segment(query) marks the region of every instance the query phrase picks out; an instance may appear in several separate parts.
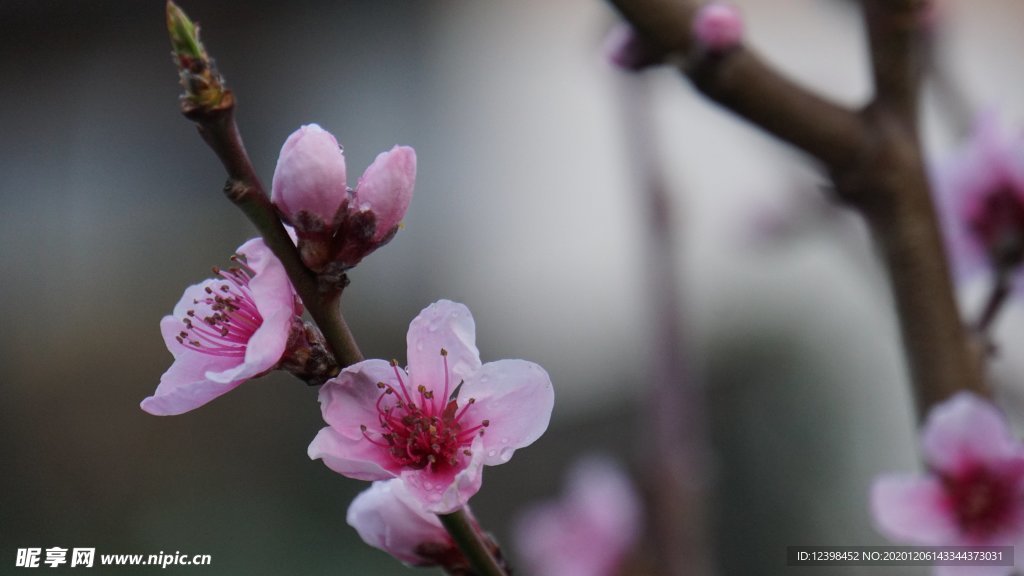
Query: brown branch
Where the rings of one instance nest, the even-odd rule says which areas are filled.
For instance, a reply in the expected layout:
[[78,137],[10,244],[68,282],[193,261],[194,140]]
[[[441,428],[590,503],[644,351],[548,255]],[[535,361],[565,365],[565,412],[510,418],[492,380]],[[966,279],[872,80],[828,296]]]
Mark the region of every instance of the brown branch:
[[342,367],[361,361],[363,357],[340,311],[341,287],[322,284],[302,262],[294,243],[290,238],[257,176],[243,144],[234,119],[234,100],[229,90],[222,104],[213,110],[195,109],[183,102],[183,113],[196,123],[199,133],[221,161],[229,177],[224,189],[226,196],[241,209],[257,229],[267,245],[282,263],[305,307],[323,334],[326,342]]
[[697,49],[689,31],[696,6],[687,0],[609,0],[647,41],[664,49],[705,95],[757,126],[815,157],[829,170],[839,197],[861,213],[868,221],[889,272],[919,414],[922,418],[931,406],[962,388],[984,392],[982,370],[957,310],[944,250],[917,139],[917,103],[923,58],[919,40],[923,0],[864,0],[876,97],[860,114],[840,107],[791,82],[742,46],[718,55]]
[[273,253],[278,257],[304,305],[324,335],[325,340],[341,367],[360,361],[363,357],[340,311],[340,297],[344,284],[334,279],[319,278],[303,264],[297,249],[283,226],[258,177],[244,146],[234,118],[235,100],[199,39],[199,29],[172,1],[168,0],[166,7],[167,25],[173,49],[172,53],[184,91],[181,97],[181,112],[196,124],[201,136],[219,158],[229,177],[223,189],[228,198],[246,214]]
[[624,85],[621,99],[626,148],[636,184],[627,189],[632,201],[644,204],[644,228],[648,231],[644,253],[647,257],[647,301],[650,309],[649,321],[653,344],[651,382],[647,391],[644,425],[651,432],[645,435],[645,485],[650,501],[647,523],[653,550],[648,550],[663,576],[704,576],[714,573],[712,541],[707,522],[711,483],[708,470],[709,455],[705,392],[694,377],[683,325],[683,308],[677,276],[679,261],[673,232],[671,196],[653,144],[655,140],[655,125],[651,115],[650,86],[644,82]]

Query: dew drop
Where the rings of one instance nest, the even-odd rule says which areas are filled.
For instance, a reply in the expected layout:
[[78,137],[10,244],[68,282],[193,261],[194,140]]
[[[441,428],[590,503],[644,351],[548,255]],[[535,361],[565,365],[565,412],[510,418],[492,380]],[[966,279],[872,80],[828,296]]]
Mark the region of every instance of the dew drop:
[[503,444],[507,444],[509,443],[509,439],[510,438],[504,437],[499,441]]
[[434,489],[434,485],[430,482],[426,482],[422,484],[424,489],[429,491]]
[[501,460],[506,462],[511,459],[514,452],[513,448],[505,448],[501,450],[500,456]]
[[424,345],[422,341],[418,342],[417,341],[416,347],[417,351],[421,351],[424,349]]
[[437,502],[441,500],[441,495],[438,493],[433,493],[428,496],[428,499],[433,502]]
[[491,457],[495,456],[497,453],[497,451],[492,449],[488,452],[488,456]]
[[438,328],[439,327],[435,324],[430,324],[428,327],[428,331],[432,333],[437,332]]

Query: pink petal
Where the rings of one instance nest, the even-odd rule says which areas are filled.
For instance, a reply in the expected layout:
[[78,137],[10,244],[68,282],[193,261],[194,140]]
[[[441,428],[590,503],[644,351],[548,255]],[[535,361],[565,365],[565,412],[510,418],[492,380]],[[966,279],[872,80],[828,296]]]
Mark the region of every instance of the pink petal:
[[923,545],[960,545],[961,535],[942,484],[937,478],[905,475],[886,475],[875,480],[871,490],[871,510],[878,530],[895,541]]
[[417,470],[409,469],[403,470],[400,476],[412,496],[418,500],[426,511],[437,514],[445,514],[453,512],[467,504],[470,498],[478,492],[482,483],[482,445],[479,436],[473,443],[470,449],[472,455],[462,468],[439,471],[433,471],[427,468]]
[[434,544],[446,547],[454,546],[436,514],[425,512],[400,479],[373,482],[370,488],[356,496],[348,510],[346,521],[357,531],[365,543],[389,553],[401,561],[411,565],[427,565],[433,563],[418,554],[417,549],[424,544]]
[[255,238],[242,245],[236,252],[245,256],[247,264],[255,273],[249,284],[253,299],[263,320],[246,345],[245,362],[229,370],[208,372],[207,377],[215,382],[226,382],[250,379],[272,369],[280,360],[284,353],[289,338],[296,307],[295,292],[281,263],[260,238]]
[[328,468],[347,477],[359,480],[381,480],[395,477],[398,471],[394,466],[393,460],[386,450],[364,439],[357,440],[343,436],[331,427],[326,427],[321,429],[308,448],[308,454],[311,459],[321,459]]
[[618,573],[623,560],[632,547],[639,533],[640,519],[640,502],[627,477],[611,461],[592,457],[575,465],[570,475],[565,495],[562,499],[532,507],[515,524],[515,535],[523,556],[527,559],[530,571],[535,576],[612,576]]
[[922,431],[922,447],[928,464],[942,473],[955,475],[969,467],[980,464],[996,464],[1013,457],[1019,450],[1006,421],[1000,412],[990,403],[969,392],[961,392],[931,410]]
[[[371,430],[377,430],[379,426],[378,400],[383,392],[377,385],[379,381],[395,385],[394,369],[387,361],[371,359],[347,367],[337,376],[323,385],[318,395],[324,420],[340,434],[354,440],[365,439],[359,426],[364,425]],[[407,375],[399,368],[400,375],[408,381]],[[395,401],[391,398],[386,398],[387,406]]]
[[331,224],[343,201],[347,198],[346,169],[344,155],[334,136],[316,124],[309,124],[301,127],[289,136],[282,148],[272,181],[272,202],[294,223],[299,212],[304,211],[320,219],[323,223]]
[[[154,415],[178,415],[193,410],[230,391],[240,385],[242,381],[220,383],[207,380],[202,373],[202,367],[188,361],[191,357],[182,357],[174,362],[161,378],[160,383],[152,396],[145,398],[140,405],[143,410]],[[191,356],[197,357],[206,356],[198,353]]]
[[414,387],[422,385],[440,395],[444,386],[444,361],[440,353],[442,349],[446,350],[451,390],[481,366],[479,352],[475,344],[475,323],[469,310],[465,305],[446,300],[440,300],[427,307],[411,322],[407,335],[407,350],[409,371]]
[[395,146],[389,151],[378,155],[373,163],[368,167],[359,181],[355,193],[359,210],[369,210],[376,216],[376,228],[373,239],[378,242],[388,235],[401,221],[404,217],[412,198],[416,175],[417,161],[414,149],[407,146]]
[[486,419],[490,421],[482,438],[484,445],[484,464],[497,465],[508,461],[516,449],[528,446],[540,437],[548,426],[553,408],[554,398],[553,388],[548,374],[538,365],[524,360],[501,360],[487,364],[467,378],[460,394],[460,399],[474,398],[476,403],[465,412],[465,427],[475,426]]
[[590,457],[576,463],[570,471],[568,479],[568,498],[571,503],[571,507],[586,514],[588,527],[600,536],[607,547],[616,548],[624,554],[635,539],[640,527],[641,503],[634,487],[629,478],[615,462],[606,458]]

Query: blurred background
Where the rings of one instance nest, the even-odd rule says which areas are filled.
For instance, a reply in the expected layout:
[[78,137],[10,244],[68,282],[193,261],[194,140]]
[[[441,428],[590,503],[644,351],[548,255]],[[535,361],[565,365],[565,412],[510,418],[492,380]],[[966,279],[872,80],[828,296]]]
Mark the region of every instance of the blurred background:
[[[608,452],[635,469],[647,440],[635,430],[651,371],[652,311],[647,295],[643,202],[623,135],[624,82],[649,84],[660,159],[670,186],[691,365],[709,392],[715,498],[712,511],[722,573],[786,574],[785,546],[880,544],[866,507],[869,482],[878,472],[916,469],[913,416],[886,283],[860,221],[827,203],[823,177],[803,157],[706,103],[670,69],[627,77],[604,62],[600,43],[614,16],[600,0],[230,2],[183,2],[239,100],[238,121],[254,163],[268,184],[281,143],[299,125],[316,121],[344,143],[351,183],[378,153],[397,143],[415,146],[419,159],[418,188],[403,231],[353,272],[343,308],[367,357],[403,358],[405,329],[418,310],[442,297],[466,303],[475,315],[483,359],[526,358],[546,367],[556,387],[556,409],[548,434],[505,465],[489,469],[473,509],[515,557],[509,526],[518,509],[560,491],[563,472],[580,454]],[[137,408],[171,362],[157,327],[187,285],[202,280],[254,231],[220,192],[223,170],[180,113],[160,0],[2,0],[0,7],[0,326],[0,574],[13,573],[17,547],[95,547],[98,554],[210,553],[213,566],[168,568],[167,574],[406,574],[409,569],[362,543],[343,519],[350,499],[363,487],[306,458],[306,447],[322,424],[314,390],[279,373],[252,382],[190,414],[158,419]],[[937,156],[952,150],[976,110],[996,105],[1009,125],[1021,126],[1024,89],[1014,55],[1024,52],[1024,5],[1014,0],[941,1],[936,71],[926,96],[925,140]],[[743,1],[750,43],[792,76],[849,105],[864,102],[870,91],[858,3],[838,0]],[[1019,403],[1021,313],[1013,307],[998,325],[1004,353],[995,371],[1012,412]],[[90,573],[155,573],[158,569],[93,568]],[[981,288],[966,289],[964,305],[974,311]],[[866,574],[874,568],[842,568],[833,573]]]

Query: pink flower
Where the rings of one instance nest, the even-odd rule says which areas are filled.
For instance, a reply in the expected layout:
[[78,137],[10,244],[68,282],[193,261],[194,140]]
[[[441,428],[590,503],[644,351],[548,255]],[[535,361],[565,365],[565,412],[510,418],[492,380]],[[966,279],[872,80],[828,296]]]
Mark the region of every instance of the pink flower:
[[[951,546],[995,546],[1024,544],[1024,447],[1013,437],[1006,421],[991,404],[967,392],[961,392],[932,410],[923,428],[921,442],[929,473],[923,476],[904,474],[882,476],[875,481],[871,494],[872,513],[880,531],[893,540],[918,545]],[[1013,572],[1013,567],[986,567],[970,566],[961,573],[1003,575]],[[958,573],[957,567],[941,566],[936,569],[946,574]],[[1018,567],[1024,564],[1024,558],[1017,557]]]
[[701,6],[694,18],[693,25],[693,32],[697,42],[710,51],[721,52],[738,46],[742,40],[744,28],[742,18],[738,9],[730,4],[718,2],[713,2]]
[[379,155],[361,177],[354,191],[347,187],[344,155],[334,136],[313,123],[302,127],[290,136],[282,148],[273,179],[272,201],[285,221],[294,226],[298,236],[298,248],[305,264],[319,273],[333,265],[343,271],[354,266],[364,257],[389,241],[397,231],[411,201],[416,177],[416,154],[411,147],[399,146]]
[[618,574],[624,560],[637,540],[641,521],[641,508],[639,500],[628,478],[614,463],[608,460],[592,458],[578,463],[571,469],[566,493],[560,501],[543,504],[529,510],[521,516],[515,527],[515,536],[521,555],[528,564],[529,572],[535,576],[613,576]]
[[141,409],[155,415],[176,415],[192,410],[231,390],[247,380],[273,369],[285,352],[294,318],[301,313],[301,307],[282,265],[260,238],[247,241],[238,250],[238,267],[225,270],[214,269],[218,276],[187,288],[171,314],[162,319],[160,326],[166,345],[174,357],[174,363],[163,375],[154,395],[142,400]]
[[461,554],[436,515],[424,511],[420,503],[408,490],[404,483],[398,479],[373,482],[370,488],[359,494],[350,505],[347,515],[347,521],[367,544],[390,554],[406,564],[416,566],[432,566],[448,564],[455,558],[461,558]]
[[480,489],[482,466],[508,462],[515,450],[532,444],[548,426],[554,398],[550,378],[540,366],[523,360],[503,360],[482,365],[475,344],[475,325],[469,310],[463,305],[442,299],[426,308],[411,322],[407,337],[409,371],[403,370],[396,363],[370,359],[351,366],[321,388],[319,399],[326,424],[308,448],[309,457],[322,460],[332,470],[358,480],[381,480],[399,476],[428,512],[449,513],[461,507]]
[[958,153],[933,169],[932,178],[943,223],[948,248],[951,252],[956,275],[962,279],[991,267],[1016,267],[1024,260],[1024,154],[1024,143],[1019,139],[1008,139],[1000,130],[995,114],[989,112],[980,118],[970,142]]

